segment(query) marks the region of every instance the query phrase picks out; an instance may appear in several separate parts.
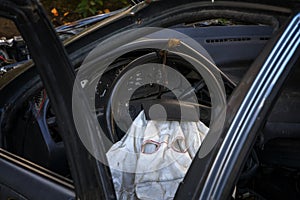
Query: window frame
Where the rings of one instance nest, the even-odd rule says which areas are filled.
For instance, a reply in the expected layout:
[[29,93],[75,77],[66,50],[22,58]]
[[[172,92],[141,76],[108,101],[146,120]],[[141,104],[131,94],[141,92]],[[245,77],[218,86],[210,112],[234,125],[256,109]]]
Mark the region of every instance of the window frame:
[[[211,152],[205,157],[201,159],[197,156],[194,160],[182,184],[177,191],[177,198],[187,198],[208,199],[226,199],[230,198],[237,180],[241,171],[241,169],[247,158],[253,145],[259,129],[263,124],[267,115],[272,105],[274,104],[283,84],[296,61],[299,57],[300,50],[299,39],[296,40],[298,45],[294,46],[288,54],[287,58],[281,67],[276,67],[276,63],[270,62],[271,57],[275,55],[281,58],[284,56],[282,49],[286,41],[286,37],[289,33],[290,29],[299,27],[300,12],[293,15],[287,24],[282,27],[275,37],[273,37],[259,57],[258,57],[233,93],[228,103],[228,107],[224,130],[217,144]],[[275,80],[267,81],[267,88],[265,92],[260,91],[261,86],[260,82],[267,79],[265,75],[267,71],[270,74],[275,73]],[[248,117],[243,114],[250,110],[253,105],[258,109],[252,111]],[[194,186],[195,194],[188,193],[189,187]],[[258,96],[262,95],[260,99],[253,98]],[[296,32],[296,36],[290,36],[294,38],[299,37]],[[202,145],[199,151],[201,152]],[[188,183],[193,183],[193,186]],[[199,173],[200,171],[205,173]]]

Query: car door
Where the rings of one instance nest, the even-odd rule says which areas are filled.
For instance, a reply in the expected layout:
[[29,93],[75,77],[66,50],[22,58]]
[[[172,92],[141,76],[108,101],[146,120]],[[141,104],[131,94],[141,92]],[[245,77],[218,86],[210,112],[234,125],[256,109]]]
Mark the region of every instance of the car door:
[[276,101],[276,99],[281,93],[283,85],[290,73],[295,73],[290,69],[299,68],[300,47],[300,31],[299,27],[300,19],[300,15],[297,11],[290,19],[277,35],[268,45],[244,77],[240,84],[235,90],[227,105],[227,113],[224,132],[222,136],[216,140],[216,144],[212,150],[207,153],[207,143],[202,145],[189,170],[184,180],[181,184],[177,192],[177,199],[230,199],[235,190],[235,186],[245,163],[257,138],[268,119],[270,110]]
[[75,199],[75,195],[73,183],[67,179],[60,176],[35,164],[15,155],[8,152],[0,148],[0,167],[1,171],[0,176],[0,199],[18,199],[22,200],[29,199]]
[[30,199],[45,199],[45,195],[50,199],[74,199],[76,194],[77,198],[84,199],[92,199],[114,198],[114,191],[110,179],[110,173],[106,166],[99,164],[85,149],[78,138],[72,121],[71,106],[71,94],[75,75],[64,49],[56,34],[43,9],[39,2],[35,1],[12,1],[0,0],[0,16],[14,21],[26,43],[35,64],[50,98],[54,109],[60,119],[60,126],[68,160],[71,170],[71,174],[75,188],[69,183],[65,184],[60,177],[48,171],[14,155],[2,150],[0,154],[1,172],[1,194],[3,198]]

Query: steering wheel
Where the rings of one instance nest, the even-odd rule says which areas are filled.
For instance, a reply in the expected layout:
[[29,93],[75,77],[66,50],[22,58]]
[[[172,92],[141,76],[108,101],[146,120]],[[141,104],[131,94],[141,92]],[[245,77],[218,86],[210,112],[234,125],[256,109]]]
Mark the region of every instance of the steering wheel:
[[[143,29],[131,30],[116,35],[103,42],[88,55],[78,72],[76,79],[80,82],[86,93],[91,99],[90,105],[92,110],[98,118],[99,129],[103,131],[109,141],[113,143],[118,141],[128,129],[134,118],[142,109],[145,101],[151,102],[156,99],[178,100],[181,114],[185,111],[181,107],[181,102],[194,106],[200,120],[209,125],[210,131],[214,136],[211,139],[208,133],[208,141],[213,140],[219,133],[223,126],[225,118],[226,104],[226,95],[224,82],[228,83],[234,89],[234,84],[227,76],[216,67],[206,51],[197,42],[181,33],[169,29],[159,30],[150,28],[141,28]],[[98,97],[104,99],[101,110],[94,105]],[[103,87],[104,80],[110,80],[105,88],[105,92],[101,91],[95,92],[96,88]],[[119,60],[124,61],[127,55],[131,55],[127,62],[118,65]],[[135,52],[146,52],[141,55]],[[139,56],[132,56],[136,54]]]

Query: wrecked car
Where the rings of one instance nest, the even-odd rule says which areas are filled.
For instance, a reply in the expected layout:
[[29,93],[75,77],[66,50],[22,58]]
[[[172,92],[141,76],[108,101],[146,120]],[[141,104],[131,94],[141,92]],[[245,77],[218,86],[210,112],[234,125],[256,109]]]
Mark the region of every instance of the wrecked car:
[[62,44],[43,10],[42,5],[36,1],[14,1],[0,0],[0,16],[14,21],[25,41],[32,59],[5,73],[0,80],[0,170],[0,198],[8,199],[196,199],[299,199],[299,123],[300,95],[299,90],[300,22],[299,5],[298,1],[201,1],[197,0],[187,1],[143,1],[99,22],[70,38]]

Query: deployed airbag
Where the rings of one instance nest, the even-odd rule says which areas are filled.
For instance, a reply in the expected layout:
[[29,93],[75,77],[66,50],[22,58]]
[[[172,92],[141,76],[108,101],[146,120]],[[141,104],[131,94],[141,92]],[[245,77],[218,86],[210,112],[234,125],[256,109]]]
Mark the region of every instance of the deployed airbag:
[[205,137],[209,129],[201,121],[195,122],[161,121],[147,120],[143,110],[135,119],[124,137],[118,142],[113,145],[107,153],[107,156],[113,179],[116,194],[118,199],[173,199],[179,183],[181,182],[190,165],[192,160]]

